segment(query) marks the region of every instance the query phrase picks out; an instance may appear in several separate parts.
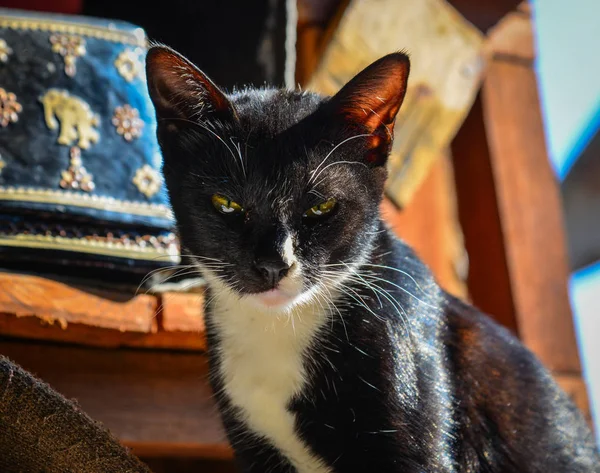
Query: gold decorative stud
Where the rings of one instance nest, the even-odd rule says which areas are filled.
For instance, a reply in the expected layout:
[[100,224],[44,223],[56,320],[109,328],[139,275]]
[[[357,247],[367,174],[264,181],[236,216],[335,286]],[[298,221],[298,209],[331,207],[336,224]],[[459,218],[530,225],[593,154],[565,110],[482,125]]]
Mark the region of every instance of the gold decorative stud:
[[156,194],[159,190],[161,185],[161,178],[159,173],[153,168],[147,164],[137,170],[132,182],[133,182],[140,192],[149,198]]
[[4,39],[0,39],[0,62],[5,64],[8,60],[13,51],[12,50]]
[[10,123],[14,123],[18,121],[18,115],[22,110],[21,104],[17,102],[17,98],[14,93],[8,92],[4,89],[0,87],[0,127],[7,127]]
[[134,48],[136,49],[127,48],[120,53],[114,63],[119,73],[126,81],[131,82],[137,77],[142,78],[143,66],[140,56],[143,52],[141,48]]
[[85,55],[86,51],[86,40],[80,36],[65,34],[54,34],[50,36],[50,42],[52,45],[52,51],[63,56],[65,64],[65,74],[70,77],[74,77],[76,73],[76,61],[78,57]]
[[60,186],[65,189],[81,190],[85,192],[90,192],[94,190],[95,184],[93,181],[93,177],[85,168],[82,164],[81,157],[81,150],[77,147],[72,147],[70,151],[70,166],[67,170],[62,172],[62,179],[60,182]]
[[126,141],[130,142],[141,136],[144,123],[139,117],[139,111],[129,105],[125,105],[116,107],[112,122],[115,127],[118,134],[122,136]]
[[58,144],[70,146],[78,139],[77,146],[82,149],[88,149],[92,143],[97,143],[100,137],[99,133],[94,127],[98,126],[100,121],[98,116],[92,112],[88,104],[78,97],[72,96],[65,90],[54,89],[50,89],[40,100],[44,107],[45,120],[49,129],[54,130],[58,128],[60,123],[60,132],[57,140]]

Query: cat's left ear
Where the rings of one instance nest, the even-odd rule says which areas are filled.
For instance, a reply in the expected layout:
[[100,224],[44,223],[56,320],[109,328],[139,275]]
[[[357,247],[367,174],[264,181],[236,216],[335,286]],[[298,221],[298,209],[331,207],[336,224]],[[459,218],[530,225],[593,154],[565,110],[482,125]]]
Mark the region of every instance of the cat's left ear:
[[410,67],[410,61],[406,54],[398,52],[387,55],[368,66],[347,83],[329,102],[334,114],[341,117],[351,129],[358,129],[373,136],[366,137],[370,151],[367,158],[371,163],[376,165],[385,163],[392,144],[395,119],[405,97]]
[[188,120],[195,122],[200,120],[213,118],[222,119],[233,119],[236,115],[233,105],[221,90],[199,69],[182,55],[165,46],[154,46],[149,49],[146,59],[146,68],[149,94],[155,107],[159,124],[163,121],[169,122],[169,126],[178,127],[177,120],[184,122]]

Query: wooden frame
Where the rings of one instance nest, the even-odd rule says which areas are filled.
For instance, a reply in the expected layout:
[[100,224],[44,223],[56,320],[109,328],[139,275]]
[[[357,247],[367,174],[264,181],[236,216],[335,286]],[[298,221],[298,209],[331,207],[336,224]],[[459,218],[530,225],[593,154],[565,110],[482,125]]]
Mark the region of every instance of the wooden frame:
[[559,188],[548,159],[534,66],[535,53],[530,9],[524,4],[518,11],[508,15],[490,34],[490,45],[493,54],[480,95],[452,146],[461,222],[471,263],[468,285],[473,302],[518,334],[523,341],[554,373],[590,418],[580,364],[567,287],[569,273]]

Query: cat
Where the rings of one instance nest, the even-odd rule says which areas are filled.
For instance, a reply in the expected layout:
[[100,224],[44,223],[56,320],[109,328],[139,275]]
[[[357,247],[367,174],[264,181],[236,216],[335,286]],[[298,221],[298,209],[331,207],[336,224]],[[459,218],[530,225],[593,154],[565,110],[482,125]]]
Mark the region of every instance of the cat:
[[148,87],[157,115],[157,134],[164,158],[163,172],[183,249],[206,280],[206,323],[211,382],[228,437],[242,473],[393,473],[458,472],[467,473],[600,472],[600,464],[592,435],[581,414],[533,354],[513,336],[475,308],[445,293],[413,251],[391,233],[379,214],[396,115],[405,96],[410,65],[407,55],[397,52],[384,56],[356,75],[332,98],[313,93],[264,87],[225,92],[183,56],[163,45],[152,45],[146,59]]

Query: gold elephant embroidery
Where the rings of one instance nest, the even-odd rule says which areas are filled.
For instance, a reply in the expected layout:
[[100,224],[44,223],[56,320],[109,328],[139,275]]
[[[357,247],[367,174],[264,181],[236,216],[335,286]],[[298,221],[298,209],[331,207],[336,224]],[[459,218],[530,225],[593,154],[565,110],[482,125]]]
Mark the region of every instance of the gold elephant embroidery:
[[82,149],[88,149],[92,143],[97,143],[100,137],[99,133],[94,127],[98,126],[100,121],[98,115],[93,113],[89,105],[81,99],[70,95],[67,91],[55,89],[50,89],[40,100],[44,107],[45,120],[49,129],[54,130],[58,129],[60,121],[60,132],[57,142],[62,145],[72,145],[74,141],[78,140],[77,146]]

